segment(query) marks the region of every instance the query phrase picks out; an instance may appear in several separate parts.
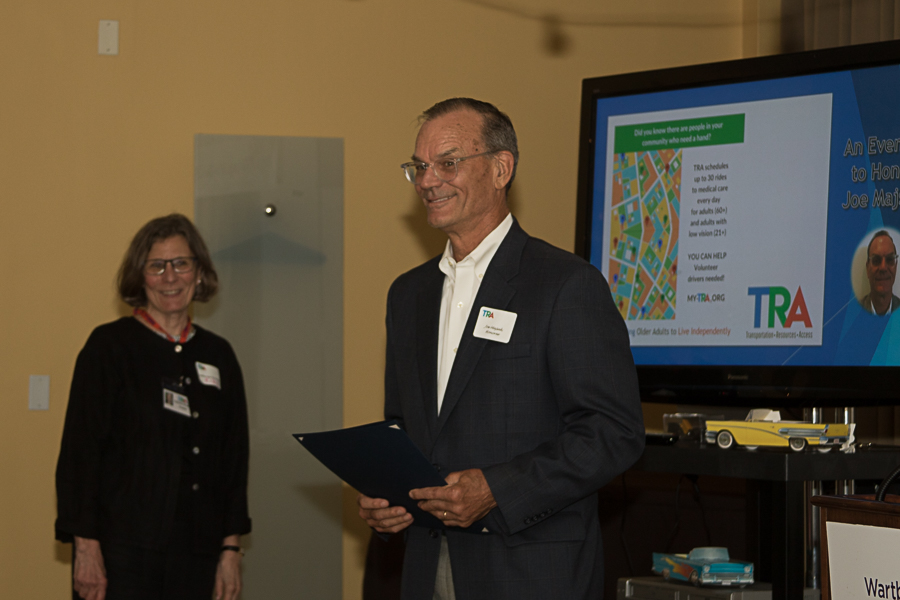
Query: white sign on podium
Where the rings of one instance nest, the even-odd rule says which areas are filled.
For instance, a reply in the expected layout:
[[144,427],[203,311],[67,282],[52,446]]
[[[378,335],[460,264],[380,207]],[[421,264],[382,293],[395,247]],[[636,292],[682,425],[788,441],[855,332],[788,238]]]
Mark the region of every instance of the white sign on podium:
[[892,600],[900,600],[900,530],[891,528],[833,522],[827,522],[828,558],[832,600],[858,600],[870,598]]

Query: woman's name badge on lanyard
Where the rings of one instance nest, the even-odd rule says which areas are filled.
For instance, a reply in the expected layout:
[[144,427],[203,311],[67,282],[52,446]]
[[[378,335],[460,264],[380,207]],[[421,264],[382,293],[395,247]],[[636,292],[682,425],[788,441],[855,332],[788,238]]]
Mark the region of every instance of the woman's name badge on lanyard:
[[180,414],[189,417],[191,416],[191,412],[188,397],[181,393],[181,386],[164,383],[162,388],[163,396],[163,408]]

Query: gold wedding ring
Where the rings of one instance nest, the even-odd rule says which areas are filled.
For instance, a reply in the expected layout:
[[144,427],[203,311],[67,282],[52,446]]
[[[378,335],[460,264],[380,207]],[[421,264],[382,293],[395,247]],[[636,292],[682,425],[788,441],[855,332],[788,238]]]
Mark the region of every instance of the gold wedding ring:
[[446,519],[447,515],[447,511],[444,511],[443,514],[443,518]]

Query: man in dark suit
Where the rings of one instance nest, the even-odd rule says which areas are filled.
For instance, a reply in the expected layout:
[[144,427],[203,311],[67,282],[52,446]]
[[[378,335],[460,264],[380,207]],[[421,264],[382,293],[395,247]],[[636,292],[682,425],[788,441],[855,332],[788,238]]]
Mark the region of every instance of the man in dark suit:
[[407,544],[402,583],[403,599],[597,599],[602,597],[603,572],[597,489],[629,467],[642,453],[644,436],[636,377],[626,329],[600,271],[579,258],[527,235],[509,213],[506,200],[518,160],[516,136],[509,118],[490,104],[468,99],[450,99],[424,112],[412,162],[403,166],[426,207],[429,224],[444,231],[449,238],[445,253],[397,278],[388,297],[385,418],[396,419],[444,476],[448,485],[411,491],[419,506],[441,520],[447,529],[419,527],[408,512],[381,499],[359,496],[360,517],[381,534],[405,531]]

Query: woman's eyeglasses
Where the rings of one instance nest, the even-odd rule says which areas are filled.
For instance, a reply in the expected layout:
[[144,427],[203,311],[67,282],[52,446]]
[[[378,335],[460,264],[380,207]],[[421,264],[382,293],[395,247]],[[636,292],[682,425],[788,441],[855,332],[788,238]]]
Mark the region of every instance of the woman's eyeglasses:
[[176,258],[164,260],[162,259],[156,259],[147,261],[144,266],[144,273],[151,275],[163,275],[166,269],[167,264],[171,264],[174,272],[180,274],[192,272],[195,268],[197,257],[176,257]]

